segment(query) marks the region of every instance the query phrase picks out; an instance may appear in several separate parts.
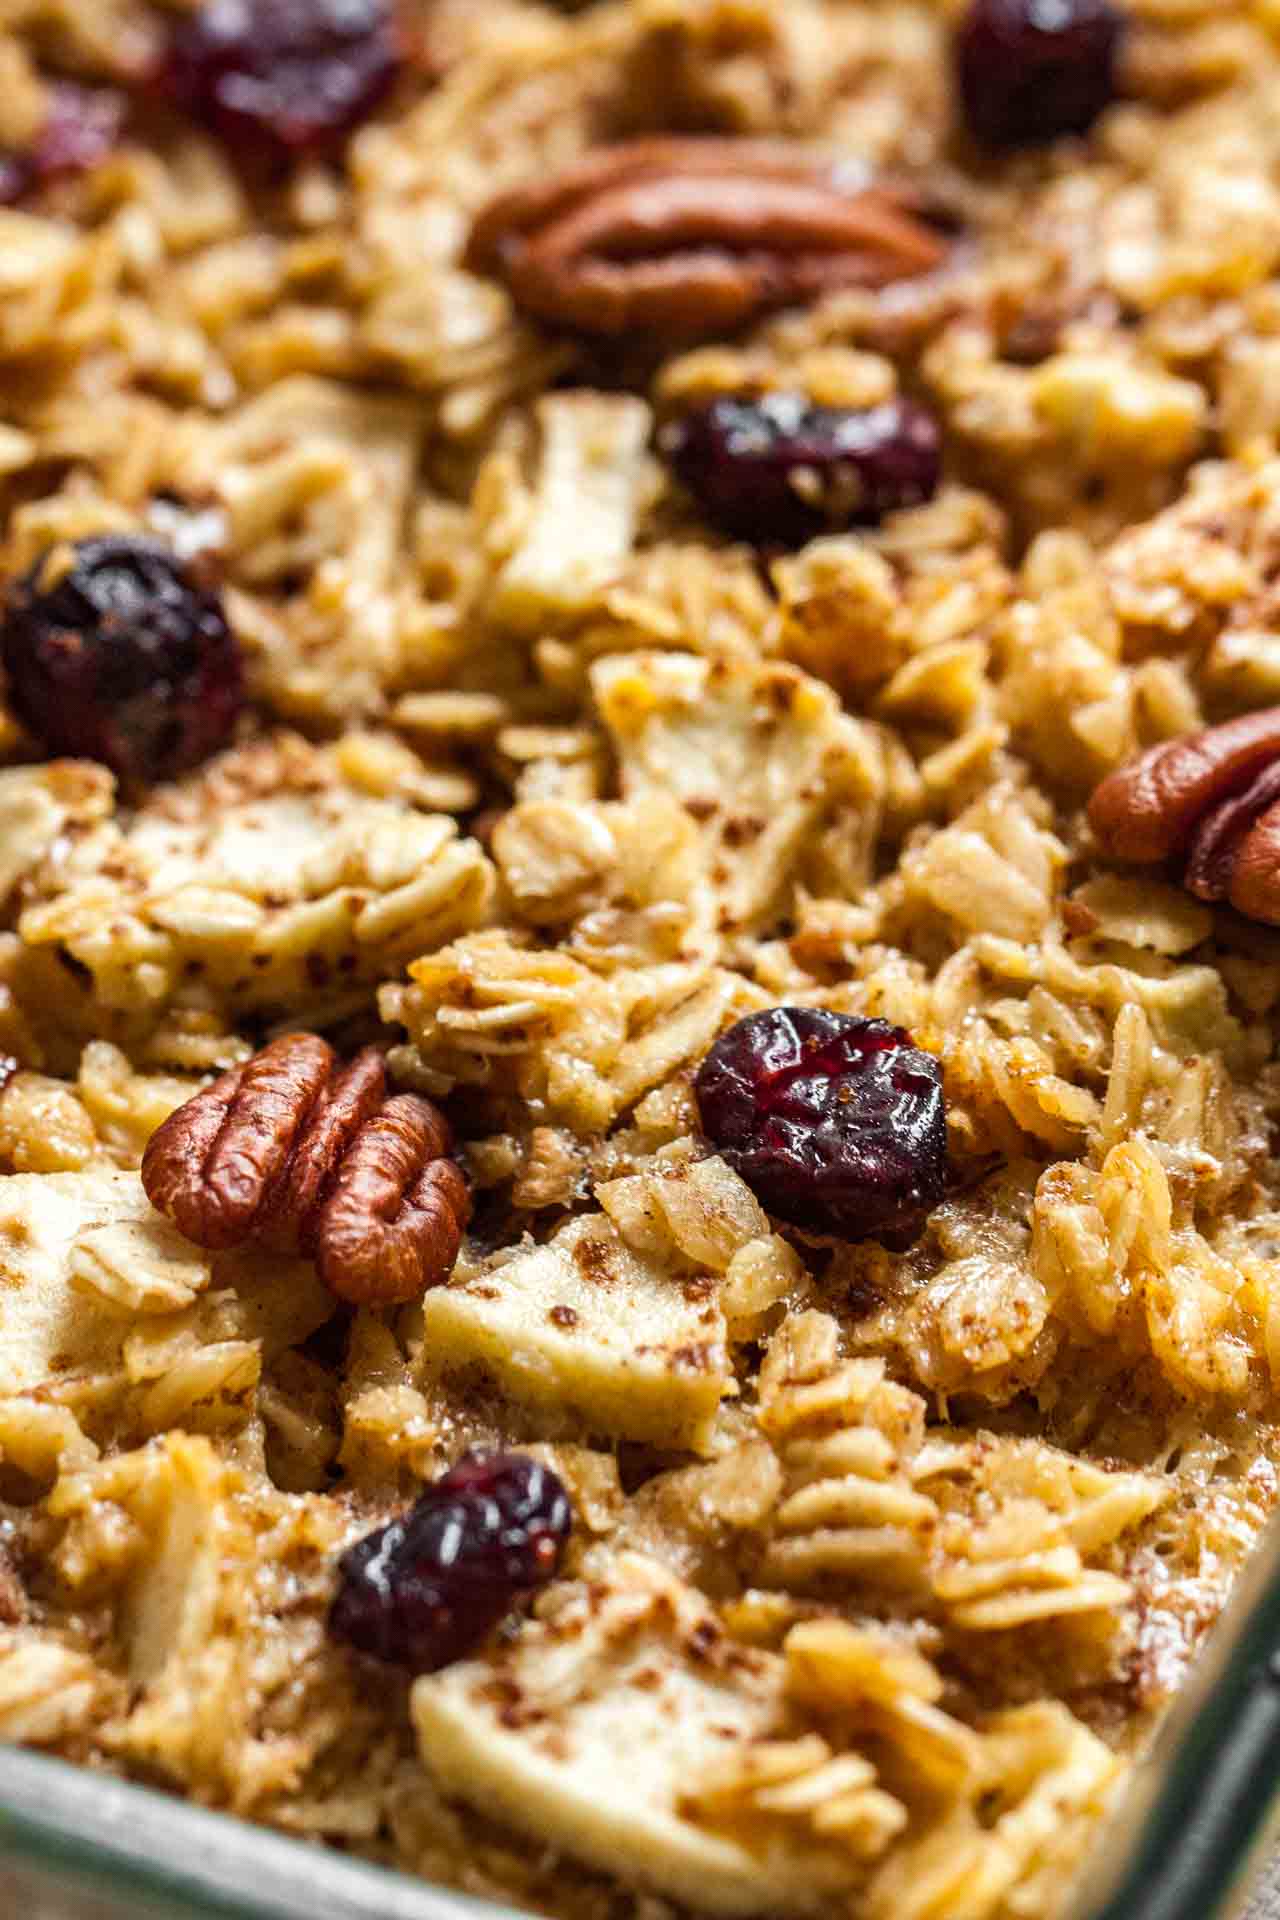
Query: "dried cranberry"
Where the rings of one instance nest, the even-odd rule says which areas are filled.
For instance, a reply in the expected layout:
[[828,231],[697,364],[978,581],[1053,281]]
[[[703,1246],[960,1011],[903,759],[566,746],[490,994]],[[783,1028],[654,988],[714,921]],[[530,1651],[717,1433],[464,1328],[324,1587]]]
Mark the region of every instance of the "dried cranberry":
[[522,1454],[472,1452],[426,1490],[409,1513],[371,1533],[344,1554],[339,1564],[339,1588],[328,1619],[331,1635],[363,1651],[416,1672],[435,1671],[474,1651],[515,1604],[546,1584],[556,1573],[571,1526],[571,1507],[563,1486],[553,1471]]
[[59,572],[48,555],[11,589],[0,627],[0,652],[15,712],[53,753],[99,759],[132,781],[161,779],[198,763],[227,741],[244,700],[240,652],[215,593],[200,584],[162,542],[134,535],[111,535],[83,541],[73,548],[69,566]]
[[176,102],[238,150],[250,150],[273,161],[336,144],[375,109],[395,82],[402,60],[401,38],[391,0],[207,0],[173,32],[163,79]]
[[957,80],[968,126],[977,139],[993,148],[1040,145],[1061,135],[1086,132],[1115,96],[1117,62],[1126,20],[1112,0],[973,0],[956,33],[955,54]]
[[119,96],[106,90],[90,90],[70,82],[57,82],[48,89],[48,107],[44,123],[29,149],[0,150],[0,204],[12,204],[49,179],[92,168],[112,150],[119,137],[122,121],[122,103]]
[[907,1032],[886,1022],[814,1009],[782,1007],[750,1015],[722,1034],[703,1062],[694,1083],[703,1130],[772,1214],[804,1230],[851,1240],[874,1238],[899,1251],[918,1240],[929,1212],[944,1196],[947,1125],[939,1062],[913,1045]]
[[933,417],[914,403],[900,399],[862,410],[817,407],[797,393],[772,393],[759,398],[721,397],[666,428],[660,443],[682,483],[696,497],[710,520],[728,533],[761,544],[795,545],[831,528],[878,522],[886,513],[929,500],[938,488],[941,434]]

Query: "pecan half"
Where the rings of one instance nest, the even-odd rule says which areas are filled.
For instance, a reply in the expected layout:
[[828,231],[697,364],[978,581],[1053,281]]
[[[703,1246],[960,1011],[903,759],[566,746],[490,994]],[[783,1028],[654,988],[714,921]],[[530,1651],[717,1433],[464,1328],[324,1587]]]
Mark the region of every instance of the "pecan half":
[[1102,781],[1089,802],[1089,821],[1102,850],[1113,858],[1136,863],[1181,860],[1183,885],[1201,900],[1227,901],[1248,918],[1280,925],[1280,710],[1277,706],[1153,747]]
[[934,269],[944,256],[943,241],[919,216],[920,207],[907,190],[853,176],[847,164],[780,141],[690,137],[637,140],[595,150],[564,172],[496,198],[473,227],[465,260],[470,269],[503,277],[518,305],[539,318],[601,335],[646,331],[679,337],[730,330],[765,310],[815,298],[833,288],[878,287]]
[[178,1108],[153,1135],[142,1162],[142,1182],[152,1204],[198,1245],[215,1251],[252,1243],[283,1252],[311,1254],[331,1291],[358,1304],[387,1305],[417,1298],[451,1271],[471,1211],[467,1183],[450,1156],[449,1125],[434,1104],[414,1094],[388,1098],[383,1056],[368,1047],[344,1065],[318,1035],[300,1034],[282,1037]]
[[[448,1156],[448,1125],[431,1103],[415,1095],[393,1097],[361,1132],[340,1165],[317,1221],[316,1258],[321,1277],[335,1293],[373,1307],[416,1299],[451,1269],[470,1210],[469,1192],[461,1169]],[[450,1250],[444,1273],[439,1272],[439,1249]]]

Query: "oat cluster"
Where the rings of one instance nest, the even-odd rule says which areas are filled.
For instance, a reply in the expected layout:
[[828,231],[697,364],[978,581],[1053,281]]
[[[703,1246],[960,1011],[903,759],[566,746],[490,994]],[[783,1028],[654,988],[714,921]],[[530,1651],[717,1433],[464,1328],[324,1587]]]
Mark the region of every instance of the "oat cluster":
[[[1280,1075],[1280,639],[1280,6],[1269,0],[1090,0],[1056,140],[985,58],[1017,7],[955,0],[431,0],[282,3],[252,46],[222,32],[227,0],[0,0],[0,1734],[562,1920],[820,1913],[855,1920],[1052,1920],[1267,1518],[1280,1483]],[[735,1022],[782,1007],[888,1024],[941,1081],[936,1152],[904,1236],[810,1234],[702,1130],[698,1069]],[[331,1632],[338,1569],[476,1448],[533,1459],[573,1510],[507,1626],[425,1673],[353,1649],[392,1644],[382,1616]],[[109,580],[77,641],[86,553],[131,569],[140,550],[179,597],[162,625],[124,616]],[[231,664],[213,673],[180,595],[191,580]],[[314,88],[367,18],[358,86]],[[229,138],[223,70],[254,80],[235,108],[255,137]],[[127,634],[131,730],[110,701]]]

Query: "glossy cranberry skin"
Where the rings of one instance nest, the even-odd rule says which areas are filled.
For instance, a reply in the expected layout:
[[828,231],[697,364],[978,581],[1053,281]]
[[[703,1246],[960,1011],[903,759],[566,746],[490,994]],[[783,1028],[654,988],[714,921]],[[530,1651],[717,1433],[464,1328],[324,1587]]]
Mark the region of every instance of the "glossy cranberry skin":
[[772,1215],[805,1231],[846,1240],[876,1239],[896,1251],[917,1241],[945,1189],[946,1120],[939,1062],[913,1045],[907,1032],[886,1022],[814,1009],[780,1007],[748,1016],[721,1035],[699,1068],[695,1088],[703,1132]]
[[1086,132],[1115,96],[1117,64],[1126,22],[1122,11],[1110,0],[973,0],[957,31],[954,50],[957,82],[968,128],[977,140],[992,148],[1012,148],[1044,144],[1060,136]]
[[825,530],[878,523],[887,513],[931,500],[939,483],[941,443],[936,420],[920,406],[902,398],[863,410],[816,407],[798,393],[773,393],[758,398],[720,397],[665,428],[660,444],[674,471],[712,523],[730,535],[761,545],[797,546]]
[[207,0],[173,32],[163,75],[167,90],[179,105],[237,151],[275,162],[336,145],[375,109],[392,87],[402,64],[402,46],[392,0]]
[[428,1488],[408,1513],[371,1533],[341,1556],[338,1591],[329,1616],[329,1631],[335,1639],[415,1673],[433,1672],[475,1651],[511,1609],[554,1578],[571,1530],[572,1512],[564,1487],[553,1472],[525,1454],[472,1452]]
[[71,82],[56,82],[48,88],[48,108],[45,121],[30,147],[23,150],[0,150],[0,204],[10,205],[51,179],[93,168],[113,149],[119,138],[123,116],[121,97],[106,90],[90,90]]
[[163,542],[135,535],[111,535],[79,542],[65,571],[51,569],[49,555],[11,588],[0,624],[0,653],[13,709],[51,753],[100,760],[130,782],[158,781],[196,765],[227,742],[244,701],[240,652],[215,592],[199,582]]

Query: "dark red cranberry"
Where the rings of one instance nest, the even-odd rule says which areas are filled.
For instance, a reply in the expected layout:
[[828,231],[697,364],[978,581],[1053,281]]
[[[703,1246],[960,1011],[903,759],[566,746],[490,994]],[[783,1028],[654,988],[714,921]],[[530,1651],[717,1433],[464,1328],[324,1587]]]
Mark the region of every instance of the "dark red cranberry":
[[945,1184],[946,1120],[939,1062],[913,1045],[907,1032],[886,1022],[814,1009],[780,1007],[748,1016],[720,1036],[698,1071],[695,1088],[703,1131],[771,1213],[802,1230],[848,1240],[877,1239],[897,1251],[910,1246],[922,1233],[928,1213],[942,1200]]
[[178,104],[217,133],[230,147],[277,161],[298,153],[332,148],[369,116],[390,90],[400,69],[403,49],[392,0],[207,0],[173,32],[164,72],[166,86]]
[[878,522],[886,513],[930,500],[938,487],[941,437],[932,415],[903,398],[864,410],[817,407],[797,393],[772,393],[759,398],[721,397],[665,428],[660,443],[679,479],[698,501],[710,521],[728,533],[760,545],[797,545],[827,529]]
[[161,779],[193,766],[227,742],[244,700],[240,652],[215,592],[200,583],[161,541],[134,535],[110,535],[78,543],[64,571],[50,554],[11,588],[0,625],[0,652],[13,708],[27,727],[55,754],[98,759],[133,782]]
[[956,33],[955,50],[957,81],[968,127],[977,140],[991,147],[1035,146],[1063,135],[1086,132],[1115,96],[1117,63],[1125,25],[1124,14],[1112,0],[973,0]]
[[0,151],[0,204],[11,204],[52,178],[91,169],[113,149],[119,138],[123,115],[121,97],[107,90],[90,90],[70,82],[56,82],[48,88],[48,108],[44,124],[29,149]]
[[552,1471],[524,1454],[472,1452],[426,1490],[408,1514],[376,1530],[347,1551],[339,1563],[339,1588],[328,1619],[332,1636],[365,1652],[419,1673],[435,1671],[474,1651],[512,1608],[555,1577],[571,1527],[571,1507],[563,1485]]

